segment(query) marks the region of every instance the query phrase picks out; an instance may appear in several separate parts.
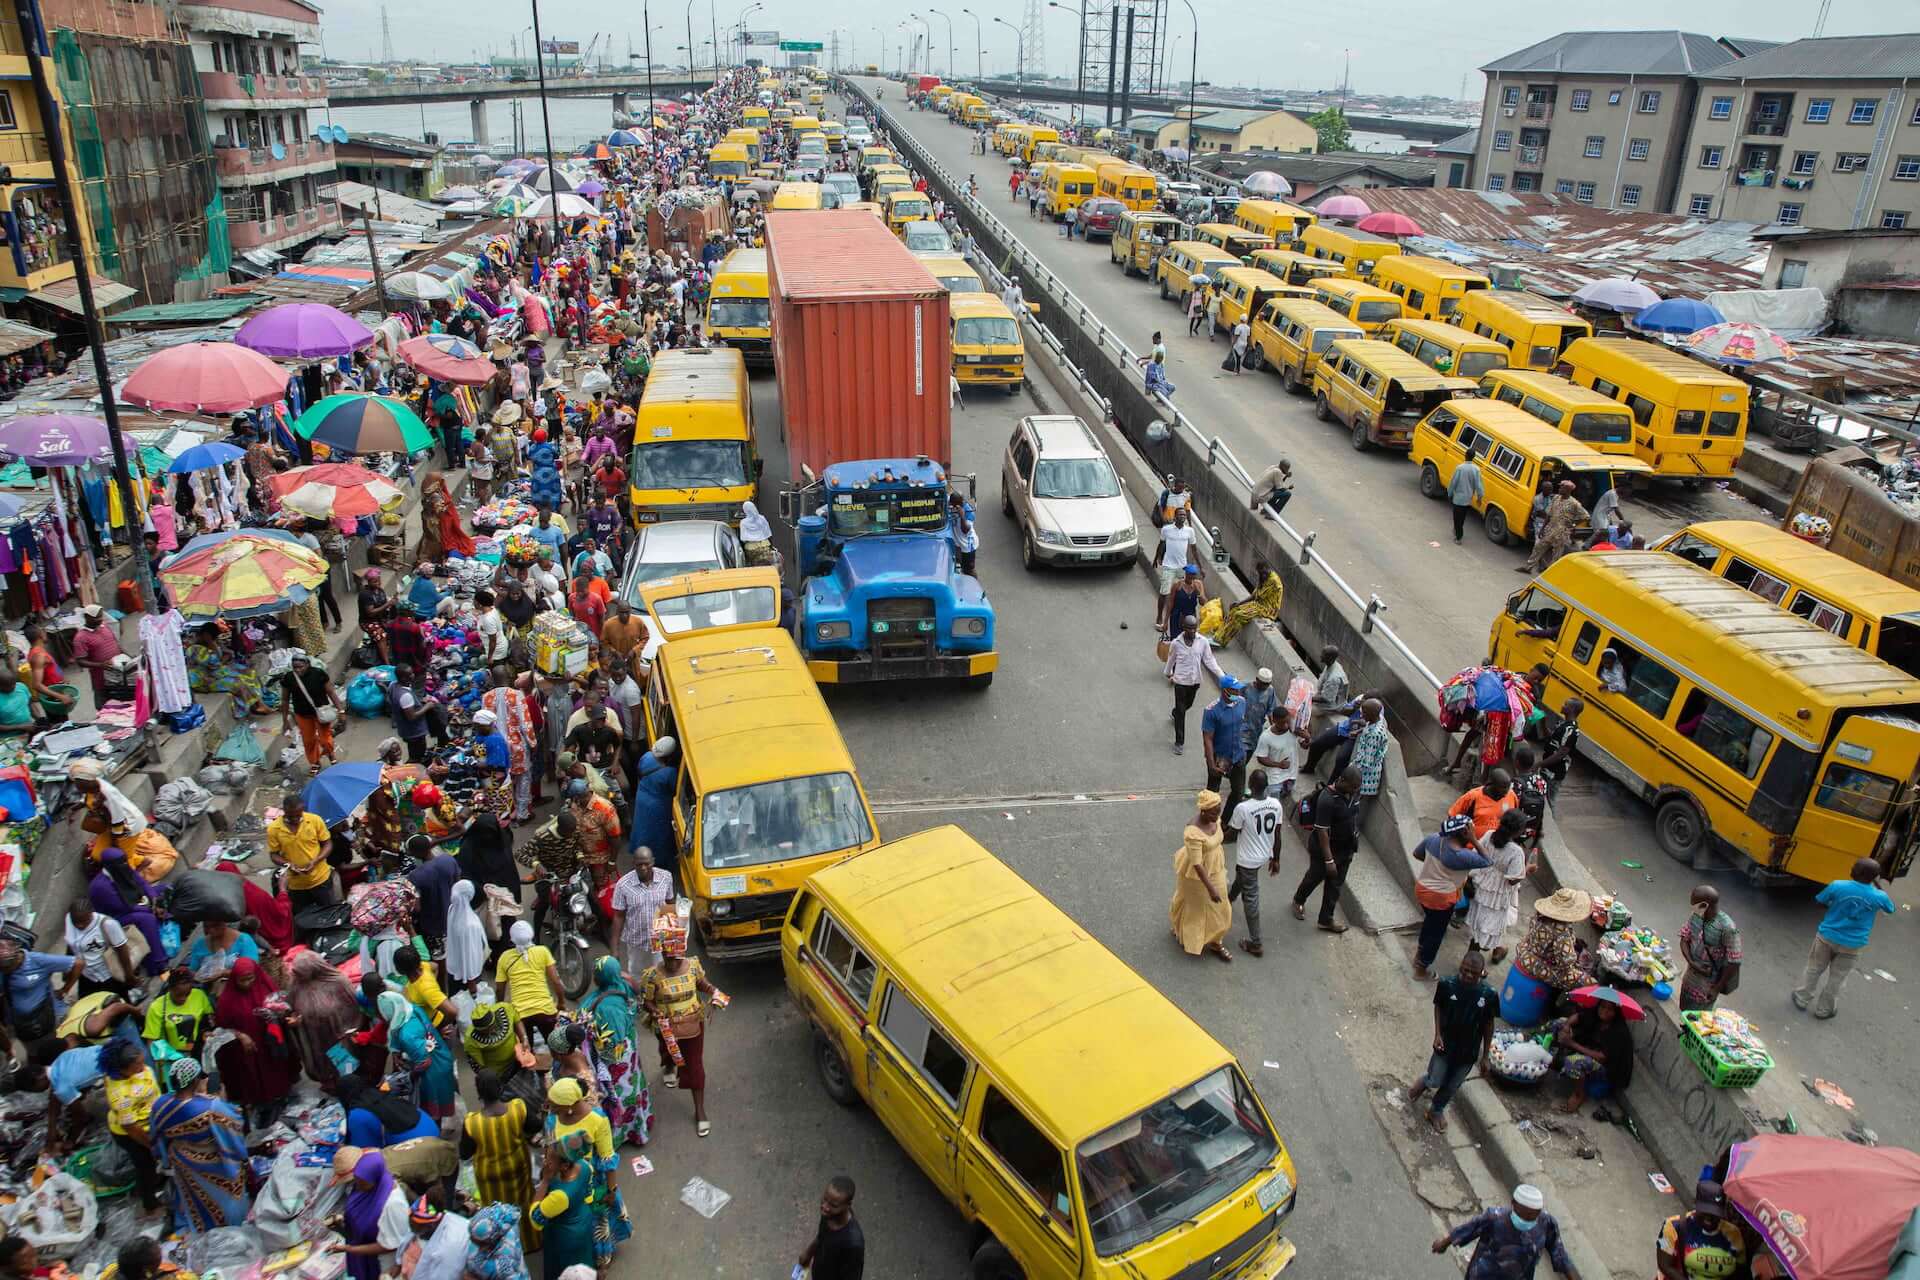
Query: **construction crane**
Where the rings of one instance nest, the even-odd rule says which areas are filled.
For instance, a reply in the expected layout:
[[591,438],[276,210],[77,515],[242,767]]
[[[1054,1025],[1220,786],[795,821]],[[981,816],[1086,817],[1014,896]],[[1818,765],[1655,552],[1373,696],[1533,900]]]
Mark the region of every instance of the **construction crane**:
[[1821,0],[1812,33],[1812,38],[1818,38],[1822,36],[1827,22],[1833,0]]
[[595,33],[582,54],[578,70],[580,74],[588,74],[591,67],[595,48],[601,41],[603,33]]

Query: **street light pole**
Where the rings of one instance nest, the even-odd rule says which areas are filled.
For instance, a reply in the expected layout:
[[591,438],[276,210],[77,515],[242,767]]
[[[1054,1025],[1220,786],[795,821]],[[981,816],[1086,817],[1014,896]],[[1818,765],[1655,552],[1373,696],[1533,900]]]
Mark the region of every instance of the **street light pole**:
[[[1085,0],[1080,0],[1078,11],[1079,32],[1078,37],[1078,65],[1076,73],[1076,100],[1074,104],[1074,117],[1077,124],[1084,118],[1084,106],[1081,100],[1084,96],[1086,21]],[[1068,6],[1056,0],[1048,0],[1048,7],[1074,12]]]
[[686,15],[687,45],[688,59],[688,73],[690,82],[694,74],[694,60],[697,56],[697,49],[694,41],[691,24],[691,13],[695,0],[688,0]]
[[1016,81],[1024,81],[1025,77],[1024,48],[1024,40],[1020,28],[996,16],[992,20],[1014,32],[1016,39]]
[[654,136],[655,104],[653,70],[654,61],[651,52],[651,39],[652,25],[650,21],[650,0],[643,0],[643,22],[645,26],[645,51],[647,62],[647,71],[648,99],[646,109],[646,133],[648,140],[650,161],[657,156],[657,140]]
[[978,79],[984,82],[984,41],[979,16],[969,8],[963,7],[961,12],[973,18],[976,28],[977,65],[976,70]]
[[561,240],[557,182],[558,178],[553,156],[545,63],[541,53],[540,23],[537,0],[530,0],[535,58],[538,77],[549,185],[548,195],[554,235],[554,252],[558,253]]
[[1188,9],[1194,25],[1189,84],[1189,108],[1187,122],[1187,155],[1188,177],[1192,176],[1195,157],[1195,125],[1197,82],[1197,54],[1199,29],[1197,15],[1190,0],[1182,0]]
[[926,74],[932,75],[931,45],[931,27],[928,19],[917,11],[910,11],[908,16],[922,23],[926,34]]
[[942,17],[947,27],[949,35],[949,54],[948,75],[949,79],[957,78],[957,70],[954,63],[954,54],[953,31],[950,16],[940,9],[930,6],[929,12]]

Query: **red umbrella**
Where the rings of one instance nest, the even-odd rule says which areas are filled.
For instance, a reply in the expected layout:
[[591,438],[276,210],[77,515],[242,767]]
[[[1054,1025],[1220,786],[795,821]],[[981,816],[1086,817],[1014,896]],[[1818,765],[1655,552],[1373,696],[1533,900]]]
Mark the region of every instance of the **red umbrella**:
[[470,386],[484,385],[491,380],[497,370],[492,362],[471,343],[442,334],[427,334],[413,337],[399,344],[397,352],[410,366],[437,380]]
[[1799,1280],[1880,1280],[1888,1274],[1889,1253],[1920,1198],[1920,1155],[1894,1147],[1866,1148],[1841,1139],[1799,1135],[1764,1134],[1733,1145],[1724,1186],[1725,1198]]
[[1638,1021],[1645,1019],[1645,1013],[1641,1006],[1629,996],[1610,986],[1589,985],[1572,990],[1568,996],[1574,1003],[1588,1008],[1603,1003],[1616,1005],[1622,1017],[1629,1021]]
[[1423,230],[1415,220],[1399,212],[1384,211],[1372,213],[1355,223],[1358,230],[1380,235],[1397,237],[1423,235]]
[[122,402],[160,410],[232,413],[271,404],[285,397],[289,374],[268,357],[231,342],[198,342],[162,350],[146,360],[124,383],[119,394]]
[[311,518],[333,518],[371,515],[403,502],[405,494],[384,477],[358,464],[329,462],[310,466],[296,467],[270,478],[269,487],[285,506]]

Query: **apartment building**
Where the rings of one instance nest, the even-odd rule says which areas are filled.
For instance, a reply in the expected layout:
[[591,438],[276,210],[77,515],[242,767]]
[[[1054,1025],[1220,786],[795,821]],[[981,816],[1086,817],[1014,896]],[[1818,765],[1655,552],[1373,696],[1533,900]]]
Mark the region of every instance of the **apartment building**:
[[1700,100],[1687,136],[1680,186],[1673,212],[1794,227],[1897,230],[1920,226],[1920,83],[1920,34],[1801,39],[1724,64],[1700,77]]
[[311,135],[308,112],[326,106],[328,89],[323,78],[303,74],[300,46],[319,42],[319,8],[302,0],[198,0],[176,6],[177,17],[186,29],[203,96],[232,252],[258,260],[270,253],[285,254],[340,226],[337,206],[321,198],[319,190],[335,182],[334,145]]
[[1701,76],[1737,59],[1744,44],[1684,31],[1592,31],[1563,33],[1481,67],[1487,81],[1474,173],[1477,186],[1485,190],[1549,193],[1603,209],[1666,211],[1680,178],[1685,143]]

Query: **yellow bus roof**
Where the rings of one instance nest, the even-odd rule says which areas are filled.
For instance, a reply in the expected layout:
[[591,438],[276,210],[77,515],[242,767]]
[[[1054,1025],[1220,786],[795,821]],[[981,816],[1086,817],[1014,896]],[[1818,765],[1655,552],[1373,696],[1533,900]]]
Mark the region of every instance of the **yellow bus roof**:
[[1272,307],[1277,314],[1283,314],[1312,329],[1335,328],[1352,332],[1357,336],[1362,332],[1354,321],[1313,299],[1296,295],[1285,295]]
[[1726,547],[1737,556],[1781,577],[1791,576],[1821,597],[1875,619],[1910,614],[1920,619],[1920,592],[1833,551],[1800,538],[1775,525],[1747,519],[1695,522],[1656,544],[1654,549],[1662,549],[1675,538],[1691,533]]
[[1309,242],[1319,239],[1332,239],[1345,242],[1358,247],[1386,246],[1398,251],[1401,246],[1397,240],[1348,227],[1331,225],[1323,221],[1314,224],[1302,232],[1302,237]]
[[998,295],[985,291],[953,294],[949,298],[949,313],[955,317],[964,316],[990,316],[1012,319],[1012,314]]
[[1446,280],[1480,281],[1484,287],[1490,278],[1483,273],[1447,260],[1420,255],[1411,255],[1403,253],[1380,259],[1375,266],[1376,273],[1385,273],[1390,276],[1423,274],[1433,279]]
[[1344,295],[1357,300],[1389,300],[1397,303],[1403,301],[1399,297],[1384,289],[1361,280],[1343,276],[1323,278],[1312,282],[1312,288],[1334,294]]
[[1572,411],[1585,412],[1612,410],[1623,416],[1631,416],[1631,411],[1625,404],[1554,374],[1543,371],[1503,367],[1489,370],[1482,376],[1483,381],[1490,379],[1508,383],[1541,399],[1557,402]]
[[1486,429],[1503,441],[1541,458],[1552,457],[1561,460],[1574,470],[1590,470],[1653,475],[1651,465],[1635,457],[1603,453],[1516,406],[1485,398],[1464,397],[1448,401],[1446,407],[1464,420]]
[[748,159],[747,147],[743,143],[733,142],[723,142],[711,148],[708,153],[708,160],[721,160],[725,161],[734,160],[744,161]]
[[[1562,557],[1540,575],[1538,583],[1564,596],[1629,643],[1683,667],[1689,678],[1801,744],[1814,749],[1813,727],[1800,713],[1920,704],[1920,681],[1840,638],[1676,556],[1631,552],[1589,552]],[[1756,689],[1776,689],[1767,706],[1756,706]],[[1638,625],[1621,625],[1638,616]]]
[[693,634],[668,640],[655,660],[666,664],[665,680],[672,696],[678,741],[703,794],[792,776],[855,771],[853,760],[802,656],[788,634],[772,626],[756,630]]
[[1237,266],[1221,270],[1218,274],[1222,280],[1230,280],[1247,286],[1252,289],[1270,292],[1280,289],[1288,288],[1286,281],[1259,267]]
[[1588,323],[1562,305],[1539,295],[1525,291],[1487,289],[1472,291],[1461,301],[1463,306],[1469,303],[1475,308],[1489,308],[1506,311],[1514,317],[1538,323],[1560,323],[1573,322],[1584,326]]
[[641,409],[659,405],[733,401],[741,399],[745,382],[744,356],[737,348],[724,347],[699,350],[667,350],[654,357],[642,396]]
[[[1341,353],[1349,354],[1377,372],[1398,381],[1407,391],[1448,390],[1469,391],[1478,385],[1473,379],[1440,374],[1412,355],[1387,342],[1364,338],[1350,338],[1335,341],[1326,354]],[[1342,324],[1351,324],[1336,313],[1329,312]],[[1323,355],[1321,363],[1327,365],[1327,356]]]
[[1021,877],[959,828],[946,825],[880,845],[813,874],[809,887],[875,949],[893,974],[928,1003],[943,1028],[955,1036],[1058,1142],[1075,1146],[1234,1060],[1231,1054],[1201,1027]]
[[1305,219],[1311,222],[1318,218],[1313,212],[1282,201],[1253,199],[1240,201],[1235,208],[1236,215],[1243,210],[1255,214],[1264,214],[1275,217],[1283,217],[1296,220]]
[[1560,359],[1572,363],[1579,363],[1577,355],[1596,354],[1609,361],[1633,363],[1646,375],[1670,387],[1689,386],[1707,386],[1738,389],[1742,403],[1747,399],[1747,384],[1739,379],[1723,373],[1693,357],[1662,345],[1628,338],[1608,337],[1588,337],[1579,339],[1568,347]]
[[1232,266],[1243,265],[1238,258],[1227,252],[1220,246],[1209,242],[1193,240],[1183,240],[1170,242],[1165,249],[1166,253],[1181,252],[1201,263],[1222,263]]
[[[742,247],[732,250],[721,261],[715,273],[715,279],[730,276],[758,276],[764,279],[767,273],[766,249]],[[661,357],[678,354],[670,351]]]
[[1470,330],[1444,322],[1416,317],[1402,317],[1383,324],[1381,335],[1384,340],[1392,341],[1388,333],[1410,332],[1448,347],[1463,351],[1491,351],[1506,354],[1508,348],[1494,340],[1476,335]]

